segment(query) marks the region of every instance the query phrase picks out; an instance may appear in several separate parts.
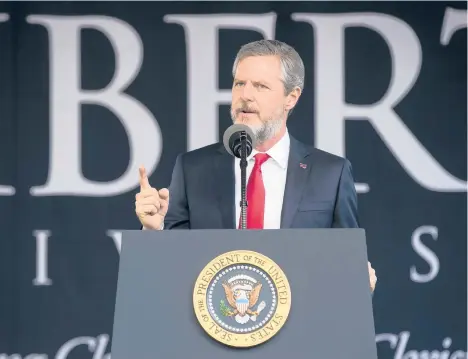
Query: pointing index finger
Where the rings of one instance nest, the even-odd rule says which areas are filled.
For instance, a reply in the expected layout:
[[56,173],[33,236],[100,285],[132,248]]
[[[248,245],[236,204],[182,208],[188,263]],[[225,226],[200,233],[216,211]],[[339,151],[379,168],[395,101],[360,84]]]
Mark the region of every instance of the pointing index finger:
[[146,170],[144,166],[142,166],[139,168],[140,180],[139,178],[140,185],[140,189],[143,190],[151,188],[146,172]]

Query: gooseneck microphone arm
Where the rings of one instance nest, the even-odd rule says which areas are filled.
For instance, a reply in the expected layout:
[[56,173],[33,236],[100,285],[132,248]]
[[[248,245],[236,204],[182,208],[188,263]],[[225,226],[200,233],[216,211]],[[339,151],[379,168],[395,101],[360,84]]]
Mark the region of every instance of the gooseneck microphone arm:
[[247,210],[248,204],[246,196],[246,178],[247,158],[251,153],[256,144],[256,139],[251,128],[244,124],[233,124],[225,132],[223,138],[223,143],[227,152],[235,157],[240,158],[241,184],[241,198],[239,204],[241,212],[239,226],[240,229],[247,229]]
[[241,209],[240,224],[240,229],[247,229],[247,212],[246,214],[248,203],[246,197],[246,179],[247,157],[247,134],[242,130],[240,137],[241,146],[240,153],[240,160],[241,182],[241,196],[240,205]]

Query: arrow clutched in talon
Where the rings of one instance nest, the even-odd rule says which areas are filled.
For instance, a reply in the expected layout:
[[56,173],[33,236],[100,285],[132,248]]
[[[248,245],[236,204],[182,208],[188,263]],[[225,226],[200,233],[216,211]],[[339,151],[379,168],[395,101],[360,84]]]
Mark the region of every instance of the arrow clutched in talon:
[[253,321],[256,321],[257,317],[266,306],[266,305],[265,301],[262,301],[258,306],[256,312],[255,310],[254,315],[252,315],[250,319]]

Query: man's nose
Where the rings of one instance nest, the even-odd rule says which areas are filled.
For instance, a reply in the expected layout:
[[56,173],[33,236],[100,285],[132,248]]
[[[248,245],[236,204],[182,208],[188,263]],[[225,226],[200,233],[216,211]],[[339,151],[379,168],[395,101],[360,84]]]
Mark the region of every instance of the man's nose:
[[254,99],[254,88],[251,83],[246,83],[242,90],[241,96],[244,101],[253,101]]

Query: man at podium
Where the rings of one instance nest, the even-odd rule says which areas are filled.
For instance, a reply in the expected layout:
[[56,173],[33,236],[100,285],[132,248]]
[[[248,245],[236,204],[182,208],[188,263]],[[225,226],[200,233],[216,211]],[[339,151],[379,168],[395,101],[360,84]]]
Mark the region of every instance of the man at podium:
[[[231,229],[235,228],[258,229],[303,228],[359,228],[357,201],[351,164],[348,160],[304,144],[297,140],[288,133],[287,126],[288,117],[300,98],[304,84],[304,65],[300,56],[291,46],[276,40],[261,40],[244,45],[239,51],[233,65],[233,77],[231,115],[234,125],[247,125],[255,144],[246,158],[245,175],[245,198],[242,196],[241,173],[241,159],[234,153],[229,140],[225,135],[224,141],[182,154],[177,157],[169,189],[157,190],[150,185],[145,169],[140,167],[140,192],[136,195],[135,210],[143,229],[157,230],[182,229]],[[245,227],[241,227],[241,208],[239,204],[242,199],[246,200]],[[376,279],[375,272],[369,263],[370,286],[374,290]]]

